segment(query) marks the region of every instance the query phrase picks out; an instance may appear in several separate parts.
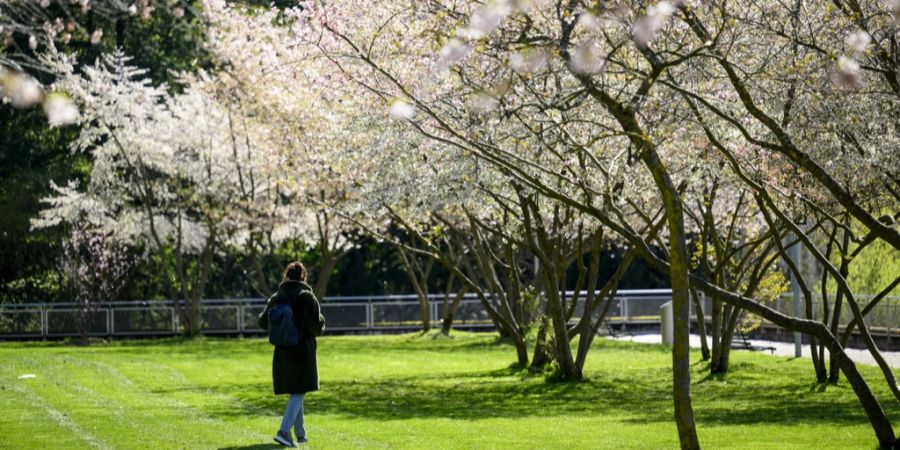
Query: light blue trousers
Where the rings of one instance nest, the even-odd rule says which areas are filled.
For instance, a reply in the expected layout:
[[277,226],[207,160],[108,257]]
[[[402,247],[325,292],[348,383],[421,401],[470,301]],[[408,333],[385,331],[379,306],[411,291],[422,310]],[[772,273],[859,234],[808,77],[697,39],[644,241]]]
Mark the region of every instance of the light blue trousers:
[[280,430],[289,434],[292,424],[297,438],[305,437],[303,406],[304,396],[303,394],[292,394],[288,402],[281,425]]

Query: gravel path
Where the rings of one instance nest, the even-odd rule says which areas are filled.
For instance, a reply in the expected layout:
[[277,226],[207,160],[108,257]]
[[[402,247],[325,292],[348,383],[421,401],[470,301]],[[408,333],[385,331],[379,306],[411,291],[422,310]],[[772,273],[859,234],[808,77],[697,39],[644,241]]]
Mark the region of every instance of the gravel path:
[[[770,347],[775,347],[774,355],[794,357],[794,344],[785,342],[767,341],[751,339],[751,344],[755,346]],[[661,334],[641,334],[639,335],[626,335],[612,338],[612,339],[629,341],[641,343],[653,343],[657,344],[661,343]],[[846,349],[846,353],[858,364],[876,365],[875,361],[866,349]],[[893,368],[900,368],[900,352],[881,352],[885,359]],[[690,337],[690,345],[694,348],[700,348],[700,339],[699,335],[692,334]],[[810,358],[809,345],[804,345],[802,349],[804,358]],[[737,351],[747,351],[745,350],[734,350]],[[763,353],[769,353],[767,350]]]

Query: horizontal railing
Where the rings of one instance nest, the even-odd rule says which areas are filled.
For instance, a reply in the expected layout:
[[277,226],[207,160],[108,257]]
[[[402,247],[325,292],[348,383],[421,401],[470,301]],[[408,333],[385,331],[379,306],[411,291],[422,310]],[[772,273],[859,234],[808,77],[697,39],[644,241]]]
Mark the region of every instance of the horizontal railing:
[[[174,336],[182,332],[179,310],[185,303],[168,300],[154,301],[117,301],[100,303],[82,311],[76,303],[11,304],[0,305],[0,338],[35,339],[66,337],[79,335],[79,318],[92,337]],[[327,330],[338,332],[371,332],[421,329],[422,311],[416,295],[380,296],[327,297],[321,302],[322,312],[326,318]],[[237,299],[205,299],[201,308],[201,334],[258,334],[263,332],[257,325],[257,318],[265,306],[265,299],[257,298]],[[659,306],[672,298],[669,290],[631,290],[618,292],[610,306],[608,320],[612,323],[657,323]],[[475,294],[466,294],[459,304],[453,320],[454,327],[472,329],[491,329],[493,325],[482,303]],[[429,295],[427,314],[431,322],[439,324],[444,314],[445,298],[443,294]],[[583,293],[576,306],[576,320],[583,311]],[[602,304],[597,311],[604,309]],[[567,292],[569,298],[574,294]]]
[[[900,297],[884,297],[865,317],[865,323],[873,334],[890,337],[897,334],[897,328],[900,323]],[[795,310],[795,303],[792,294],[784,294],[778,298],[773,306],[780,312],[789,315],[803,318],[807,318],[805,300],[801,299],[799,312]],[[816,294],[811,302],[811,319],[821,321],[825,313],[824,302],[820,295]],[[839,324],[842,330],[853,318],[853,314],[845,298],[842,302]],[[854,299],[858,302],[861,309],[865,307],[874,295],[854,295]],[[832,295],[828,297],[829,319],[834,315],[835,297]]]
[[[74,303],[0,304],[0,339],[36,339],[66,337],[80,335],[76,322],[80,314],[91,336],[106,337],[171,336],[182,333],[179,310],[184,302],[161,301],[119,301],[99,303],[85,313]],[[327,297],[321,303],[328,330],[338,332],[371,332],[413,330],[421,328],[421,308],[415,295]],[[265,306],[265,299],[257,298],[209,299],[203,301],[201,312],[201,333],[212,335],[250,335],[264,332],[257,326],[257,318]],[[620,290],[612,300],[606,320],[609,324],[619,326],[659,324],[659,306],[671,300],[671,290]],[[874,333],[891,336],[900,322],[900,297],[882,299],[867,317],[866,322]],[[460,302],[453,321],[455,327],[470,329],[491,329],[493,325],[477,295],[467,294]],[[438,326],[444,313],[444,294],[432,294],[426,311],[430,321]],[[794,315],[794,303],[791,294],[780,297],[770,305],[784,314]],[[814,319],[820,319],[824,309],[820,298],[813,302]],[[574,321],[583,313],[583,292],[576,304]],[[841,323],[846,325],[852,317],[849,308],[844,304]],[[705,317],[709,320],[709,298],[704,298],[702,302]],[[860,295],[857,299],[863,307],[872,297]],[[601,304],[594,313],[599,314],[607,305]],[[800,311],[799,317],[805,317],[805,304]],[[691,321],[695,319],[692,302]],[[566,292],[567,298],[571,298],[572,292]]]

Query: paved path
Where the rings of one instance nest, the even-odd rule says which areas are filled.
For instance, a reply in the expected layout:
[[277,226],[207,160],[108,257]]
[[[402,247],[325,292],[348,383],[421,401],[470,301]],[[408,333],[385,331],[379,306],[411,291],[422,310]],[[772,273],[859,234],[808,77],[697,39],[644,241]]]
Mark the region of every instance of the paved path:
[[[774,355],[794,357],[794,344],[785,342],[757,340],[751,338],[750,343],[755,346],[775,347]],[[629,341],[643,343],[661,343],[661,334],[640,334],[638,335],[625,335],[613,338],[612,339]],[[857,363],[862,364],[876,365],[875,361],[866,349],[846,349],[846,353]],[[885,359],[893,368],[900,368],[900,352],[881,352]],[[691,334],[690,337],[690,346],[696,348],[700,348],[700,335]],[[808,345],[804,345],[802,349],[803,357],[810,358],[810,351]],[[747,351],[745,350],[734,350],[737,351]],[[767,350],[763,353],[770,353]]]

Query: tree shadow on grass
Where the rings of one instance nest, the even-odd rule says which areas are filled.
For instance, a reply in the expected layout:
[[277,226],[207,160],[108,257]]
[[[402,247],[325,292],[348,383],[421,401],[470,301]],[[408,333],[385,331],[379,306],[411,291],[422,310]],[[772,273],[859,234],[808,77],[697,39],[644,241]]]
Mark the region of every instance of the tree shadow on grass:
[[283,449],[284,446],[272,443],[274,444],[255,444],[243,446],[221,447],[217,450],[266,450]]
[[[233,358],[238,356],[271,354],[271,347],[265,338],[241,338],[237,346],[234,338],[201,336],[192,338],[186,337],[170,337],[150,339],[118,340],[87,347],[75,347],[56,342],[18,342],[4,343],[4,348],[44,348],[78,352],[97,352],[130,355],[183,355],[200,360],[204,359]],[[398,352],[403,353],[420,350],[431,352],[468,353],[483,351],[513,355],[511,341],[492,333],[475,336],[466,335],[464,339],[433,339],[418,332],[400,335],[369,336],[364,346],[358,339],[347,336],[328,336],[320,339],[320,351],[347,356],[358,354],[370,355],[373,346],[381,352]],[[666,347],[623,341],[596,339],[591,348],[595,350],[611,349],[632,351],[640,354],[665,354],[671,351]]]
[[[193,338],[179,337],[171,337],[155,339],[114,341],[88,347],[74,347],[55,342],[49,343],[37,343],[29,342],[4,344],[5,348],[36,348],[61,349],[68,351],[100,352],[128,355],[184,355],[196,359],[231,358],[248,355],[271,355],[272,347],[264,337],[256,338],[241,338],[238,346],[234,338],[202,336]],[[509,340],[493,335],[478,336],[461,339],[431,339],[429,335],[418,333],[401,335],[370,336],[363,345],[360,340],[345,336],[329,336],[319,339],[320,351],[348,356],[357,354],[368,355],[374,346],[381,352],[407,352],[420,350],[429,352],[468,353],[481,350],[502,353],[510,352]]]
[[[460,420],[562,416],[614,416],[627,423],[668,423],[672,421],[671,370],[666,367],[598,367],[586,372],[588,380],[577,383],[547,383],[542,373],[535,374],[513,364],[495,369],[464,372],[428,373],[426,366],[409,376],[386,375],[354,378],[338,378],[322,373],[322,390],[307,396],[306,405],[309,413],[375,420],[399,420],[411,418],[444,418]],[[693,396],[696,419],[700,425],[786,424],[799,418],[808,423],[839,426],[866,424],[867,420],[850,388],[845,385],[827,386],[827,392],[807,378],[785,376],[782,372],[795,373],[786,360],[780,359],[762,364],[733,361],[729,375],[709,375],[703,364],[694,364]],[[413,336],[372,338],[363,345],[357,340],[331,337],[320,344],[321,356],[336,354],[352,359],[354,354],[371,355],[374,348],[388,359],[390,355],[420,351],[473,353],[485,358],[500,358],[497,354],[512,355],[511,346],[492,336],[440,341]],[[238,400],[234,402],[213,402],[204,412],[219,417],[248,417],[262,413],[281,414],[287,398],[273,396],[269,379],[244,380],[228,383],[219,378],[196,385],[174,385],[155,392],[162,394],[180,392],[204,394],[210,391]],[[231,341],[204,338],[200,340],[160,342],[150,345],[131,343],[107,347],[103,351],[134,353],[184,354],[194,361],[211,358],[238,359],[251,355],[271,354],[271,347],[262,339],[236,345]],[[665,347],[598,339],[595,350],[601,356],[604,350],[628,351],[629,361],[654,361],[670,351]],[[895,415],[898,409],[885,403],[888,414]]]
[[[638,374],[590,373],[591,379],[576,383],[546,383],[542,377],[524,376],[512,367],[465,373],[432,374],[323,381],[321,390],[305,397],[308,414],[322,414],[374,420],[402,420],[412,418],[443,418],[459,420],[478,420],[488,418],[510,418],[593,415],[622,417],[624,422],[642,424],[672,421],[670,381],[668,368],[646,370]],[[785,423],[800,418],[806,423],[845,425],[866,423],[865,417],[852,393],[844,392],[823,394],[811,392],[808,382],[767,383],[733,376],[726,380],[715,376],[695,383],[694,398],[696,418],[701,425],[743,425]],[[271,384],[267,381],[256,383],[218,383],[214,385],[185,387],[189,391],[213,391],[238,399],[238,407],[233,403],[207,411],[211,415],[225,417],[257,415],[262,410],[278,415],[283,409],[287,397],[271,395]],[[846,386],[835,390],[850,391]]]

